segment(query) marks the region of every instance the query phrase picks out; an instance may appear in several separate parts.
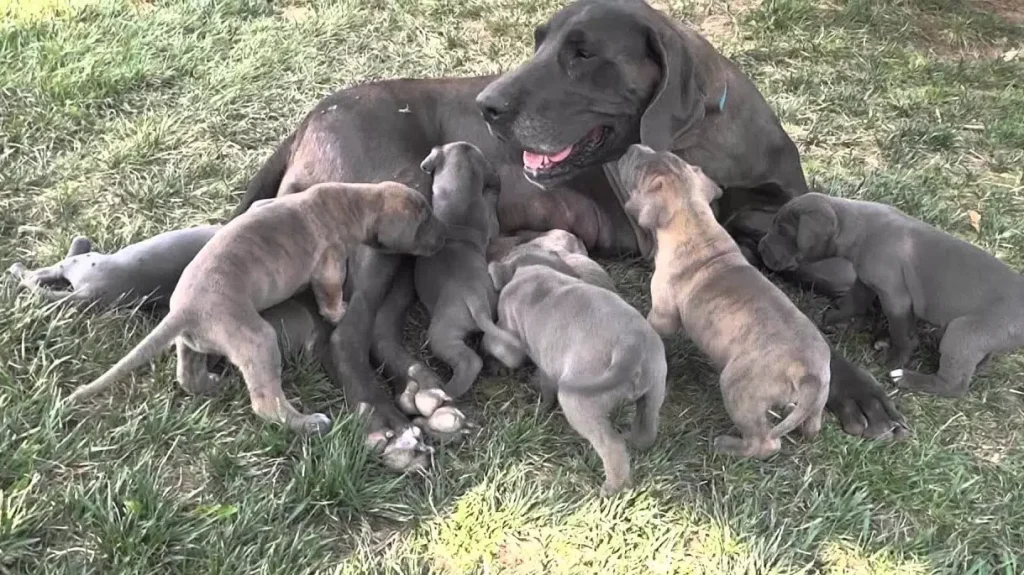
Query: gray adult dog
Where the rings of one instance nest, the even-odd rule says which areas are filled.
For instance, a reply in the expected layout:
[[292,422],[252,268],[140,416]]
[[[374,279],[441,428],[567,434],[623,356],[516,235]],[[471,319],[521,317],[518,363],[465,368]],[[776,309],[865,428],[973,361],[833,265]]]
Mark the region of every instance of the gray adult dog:
[[511,254],[530,252],[547,252],[555,255],[573,271],[573,275],[586,282],[616,292],[615,283],[600,264],[588,257],[588,252],[582,241],[572,234],[563,230],[551,230],[542,234],[530,232],[495,238],[488,247],[487,257],[489,261],[499,261]]
[[166,305],[184,269],[221,227],[216,225],[206,225],[165,232],[126,247],[112,254],[104,254],[92,251],[92,243],[88,238],[79,236],[72,241],[65,259],[57,264],[30,271],[21,263],[15,263],[9,270],[22,286],[51,301],[66,300],[73,304],[109,306],[139,302],[155,306]]
[[[500,182],[490,163],[475,146],[464,141],[435,147],[421,164],[422,170],[433,175],[432,189],[434,213],[450,230],[460,230],[463,237],[458,239],[450,238],[439,252],[431,256],[418,258],[415,267],[415,286],[418,295],[431,317],[428,333],[429,346],[433,354],[451,366],[453,374],[443,391],[457,399],[467,392],[481,371],[484,362],[463,340],[472,332],[496,330],[493,318],[498,297],[488,274],[485,253],[488,243],[498,232],[498,223],[492,199],[500,192]],[[414,413],[425,410],[415,409],[415,398],[411,404],[405,399],[403,408]]]
[[[746,261],[735,242],[717,222],[710,205],[722,192],[702,171],[669,152],[658,152],[641,145],[633,145],[619,161],[619,171],[631,194],[625,208],[635,214],[640,225],[655,232],[658,246],[651,286],[652,305],[647,319],[661,336],[672,336],[682,329],[721,371],[720,384],[726,408],[743,438],[721,435],[714,439],[715,451],[738,456],[766,458],[780,451],[782,437],[799,426],[807,439],[818,435],[830,385],[830,346],[812,322],[773,284]],[[782,407],[795,402],[795,409],[772,428],[766,414],[772,407]]]
[[988,356],[1024,347],[1024,277],[984,250],[913,218],[890,206],[809,193],[786,204],[778,213],[771,232],[761,240],[760,250],[766,264],[773,269],[788,270],[805,262],[838,256],[853,262],[859,279],[853,290],[840,301],[837,312],[829,316],[827,321],[839,321],[864,312],[877,296],[888,320],[891,344],[886,363],[891,369],[905,366],[918,343],[914,316],[941,328],[940,363],[937,375],[896,368],[890,375],[902,388],[954,398],[966,394],[974,371]]
[[[431,180],[418,166],[431,147],[453,141],[468,141],[478,146],[498,170],[503,185],[497,212],[503,233],[564,229],[577,235],[595,255],[622,254],[651,255],[654,242],[621,208],[626,199],[611,163],[638,140],[658,150],[670,149],[702,169],[725,190],[718,209],[722,220],[751,255],[777,207],[807,190],[797,150],[763,97],[738,67],[715,50],[704,38],[640,1],[588,0],[569,4],[536,29],[536,50],[526,63],[502,76],[382,81],[351,87],[325,97],[279,145],[250,183],[234,214],[243,214],[255,200],[297,192],[324,181],[402,181],[429,197]],[[375,381],[371,355],[399,385],[441,386],[439,379],[402,346],[402,320],[414,296],[409,260],[361,250],[351,271],[356,280],[347,314],[331,338],[349,401],[375,406],[370,432],[408,427],[409,422]],[[847,432],[867,437],[888,437],[897,426],[891,402],[881,388],[854,381],[835,390],[829,404]],[[805,274],[818,288],[841,292],[855,280],[850,264],[841,264],[833,276]]]
[[434,217],[426,199],[406,186],[392,182],[377,184],[321,184],[299,196],[279,199],[229,223],[212,238],[186,267],[169,301],[170,312],[146,338],[101,377],[71,394],[67,401],[76,402],[101,391],[163,351],[173,340],[177,346],[179,384],[189,392],[206,392],[220,381],[207,371],[207,354],[223,355],[241,371],[249,390],[254,412],[261,417],[301,432],[326,433],[331,423],[325,414],[302,414],[290,404],[281,389],[281,358],[275,330],[258,313],[286,300],[310,285],[321,315],[333,323],[344,314],[342,295],[347,257],[359,243],[369,244],[379,249],[429,256],[443,246],[445,226]]
[[611,411],[623,402],[635,402],[636,410],[628,441],[636,449],[647,449],[655,442],[659,410],[664,400],[667,370],[664,344],[639,312],[613,292],[587,283],[546,266],[520,259],[513,261],[492,262],[489,267],[495,287],[500,290],[498,307],[499,327],[507,333],[503,338],[486,333],[481,345],[508,368],[519,367],[528,355],[537,368],[535,380],[541,390],[545,406],[552,407],[556,396],[570,425],[593,446],[602,459],[605,475],[601,493],[608,496],[632,484],[627,442],[614,428],[609,418]]

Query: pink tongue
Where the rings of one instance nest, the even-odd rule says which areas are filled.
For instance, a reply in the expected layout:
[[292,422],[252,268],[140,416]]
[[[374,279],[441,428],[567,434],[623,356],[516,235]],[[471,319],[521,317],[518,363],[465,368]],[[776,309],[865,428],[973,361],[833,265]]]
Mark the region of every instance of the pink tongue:
[[527,151],[523,151],[523,162],[525,167],[532,170],[536,170],[545,168],[553,164],[556,164],[564,160],[569,156],[573,149],[572,144],[558,153],[551,155],[538,154]]

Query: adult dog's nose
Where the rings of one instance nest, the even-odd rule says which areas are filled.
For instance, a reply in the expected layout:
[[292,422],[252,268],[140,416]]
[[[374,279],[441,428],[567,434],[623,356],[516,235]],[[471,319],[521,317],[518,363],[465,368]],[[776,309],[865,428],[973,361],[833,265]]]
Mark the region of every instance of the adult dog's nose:
[[499,124],[507,122],[513,116],[513,106],[511,100],[490,87],[480,93],[476,99],[476,103],[480,110],[485,121],[490,124]]

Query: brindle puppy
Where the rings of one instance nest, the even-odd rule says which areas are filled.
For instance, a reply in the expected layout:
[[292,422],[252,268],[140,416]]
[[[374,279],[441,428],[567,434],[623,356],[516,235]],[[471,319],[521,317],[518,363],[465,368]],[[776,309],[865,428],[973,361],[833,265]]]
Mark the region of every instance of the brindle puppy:
[[[799,426],[806,437],[813,437],[819,432],[830,383],[830,347],[815,326],[787,297],[745,259],[734,241],[715,219],[710,203],[721,195],[720,188],[700,170],[668,152],[659,153],[640,145],[631,146],[618,165],[631,195],[625,207],[638,217],[639,224],[656,233],[657,250],[651,288],[653,305],[647,319],[659,334],[667,337],[682,328],[722,372],[720,382],[727,411],[740,430],[742,439],[722,434],[713,441],[716,452],[766,459],[780,450],[780,438]],[[774,406],[784,406],[795,401],[796,408],[772,429],[765,412]]]
[[341,298],[346,258],[360,244],[384,250],[422,255],[434,254],[444,243],[444,225],[434,217],[427,199],[408,187],[392,182],[377,184],[321,184],[302,194],[278,199],[230,222],[217,232],[185,269],[171,297],[169,313],[141,343],[96,381],[80,388],[67,399],[73,402],[96,394],[163,351],[173,341],[177,341],[178,381],[188,391],[204,391],[218,382],[207,370],[207,354],[223,355],[240,369],[249,389],[254,411],[260,416],[302,432],[325,433],[331,422],[324,414],[303,415],[290,404],[281,389],[281,357],[274,328],[258,313],[286,300],[310,284],[322,316],[335,323],[345,311]]

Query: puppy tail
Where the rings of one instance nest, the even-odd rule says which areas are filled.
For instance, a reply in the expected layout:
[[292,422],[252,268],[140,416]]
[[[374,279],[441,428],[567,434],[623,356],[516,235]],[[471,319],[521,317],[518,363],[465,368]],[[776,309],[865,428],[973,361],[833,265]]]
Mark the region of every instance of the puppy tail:
[[506,345],[513,348],[519,348],[522,344],[515,338],[503,329],[496,325],[488,312],[489,306],[485,305],[475,305],[469,301],[468,308],[472,318],[480,330],[484,333],[503,342]]
[[183,330],[187,322],[186,318],[172,313],[164,318],[156,328],[125,356],[106,372],[94,381],[79,388],[66,398],[65,403],[75,403],[101,392],[121,378],[157,356],[168,347]]
[[796,408],[769,432],[769,439],[778,439],[786,435],[798,427],[805,420],[816,412],[823,411],[827,395],[827,386],[823,386],[820,378],[809,374],[804,374],[797,383],[797,397]]

